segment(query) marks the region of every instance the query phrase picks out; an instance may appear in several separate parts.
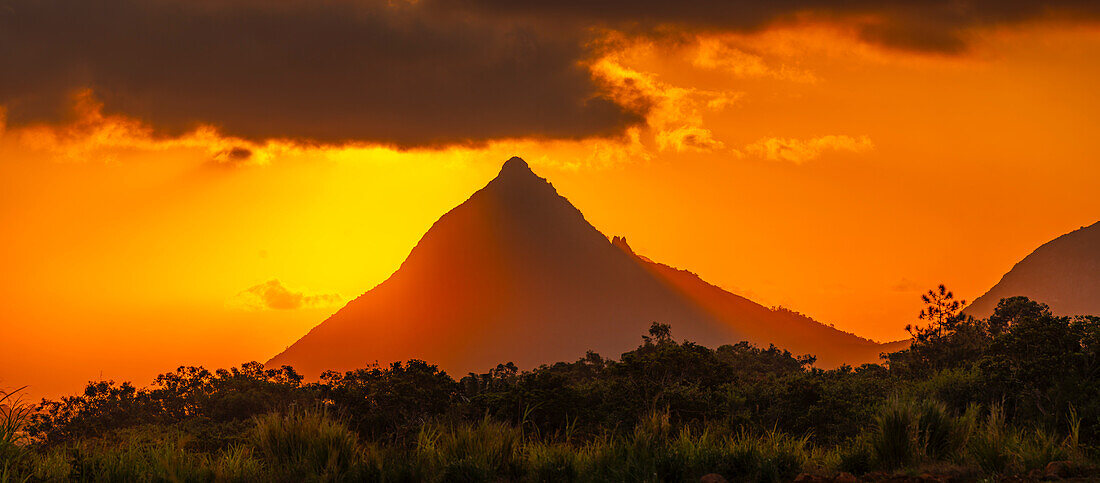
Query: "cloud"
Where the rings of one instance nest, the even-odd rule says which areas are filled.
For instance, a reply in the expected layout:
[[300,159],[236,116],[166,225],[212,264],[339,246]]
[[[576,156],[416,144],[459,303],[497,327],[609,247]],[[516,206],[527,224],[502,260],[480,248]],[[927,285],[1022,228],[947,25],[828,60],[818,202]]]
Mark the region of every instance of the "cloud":
[[856,0],[841,2],[825,0],[723,1],[713,0],[685,0],[674,2],[663,0],[609,0],[596,2],[547,0],[516,2],[512,0],[423,0],[501,16],[551,19],[558,22],[580,22],[650,35],[675,34],[682,32],[759,31],[775,25],[803,22],[830,22],[848,27],[865,41],[900,49],[952,53],[963,51],[974,29],[1014,25],[1034,20],[1055,19],[1079,22],[1096,22],[1100,17],[1100,3],[1089,0],[928,0],[917,2],[906,0]]
[[[0,76],[0,104],[6,108],[8,128],[68,121],[68,101],[73,93],[88,89],[103,103],[104,116],[124,115],[149,125],[157,136],[176,136],[203,128],[256,144],[275,139],[308,144],[378,143],[405,148],[479,144],[502,139],[571,139],[623,136],[652,117],[649,110],[662,104],[631,104],[614,97],[592,66],[608,46],[601,41],[610,32],[632,37],[681,39],[702,33],[757,32],[774,26],[813,23],[834,23],[871,43],[902,49],[948,53],[962,52],[976,30],[1051,18],[1094,23],[1100,15],[1100,4],[1094,1],[934,0],[916,3],[904,0],[829,2],[822,0],[753,2],[632,0],[590,2],[547,0],[283,0],[0,0],[0,64],[7,75]],[[696,57],[697,64],[748,75],[798,78],[800,71],[764,65],[754,53],[713,44]],[[715,142],[696,126],[668,130],[668,149],[714,149]]]
[[775,161],[787,161],[799,164],[815,159],[827,151],[845,151],[859,153],[871,150],[875,147],[868,136],[853,137],[844,135],[827,135],[806,140],[790,138],[766,138],[744,147],[744,153]]
[[896,292],[918,292],[924,290],[926,287],[919,284],[907,278],[903,278],[889,288]]
[[[158,136],[152,127],[138,120],[119,114],[109,115],[103,114],[103,106],[90,90],[82,90],[73,95],[70,109],[65,122],[57,124],[39,123],[7,131],[29,148],[48,153],[60,160],[78,162],[89,161],[112,162],[119,151],[161,151],[173,149],[194,149],[207,152],[212,166],[231,167],[266,164],[276,155],[300,150],[299,146],[285,142],[271,141],[257,143],[238,138],[225,136],[208,126],[201,126],[190,132],[174,137]],[[5,134],[0,128],[0,135]]]
[[571,138],[618,135],[642,117],[603,97],[581,61],[587,57],[581,28],[557,29],[529,22],[500,20],[448,12],[420,3],[339,0],[266,2],[257,0],[0,0],[0,45],[0,64],[9,75],[0,76],[0,104],[7,105],[9,125],[65,121],[72,92],[88,88],[103,102],[105,115],[125,114],[150,123],[161,134],[179,135],[204,125],[246,140],[286,139],[317,143],[369,142],[412,147],[524,137]]
[[719,38],[709,37],[699,37],[695,49],[694,56],[691,61],[693,66],[705,69],[718,70],[724,70],[738,77],[763,77],[809,83],[816,82],[817,78],[811,72],[804,70],[784,65],[777,67],[769,66],[761,56],[742,50]]
[[632,57],[650,55],[653,45],[640,41],[627,48],[610,52],[592,64],[593,75],[603,83],[611,98],[621,105],[628,106],[634,111],[646,113],[646,124],[652,131],[658,150],[708,152],[723,149],[725,145],[703,124],[703,112],[721,110],[735,103],[740,97],[741,93],[706,90],[676,86],[660,80],[654,75],[627,67]]
[[320,294],[308,295],[302,292],[295,292],[288,289],[277,279],[273,279],[249,288],[238,294],[234,301],[235,305],[256,309],[290,310],[303,308],[324,307],[337,305],[341,300],[337,294]]

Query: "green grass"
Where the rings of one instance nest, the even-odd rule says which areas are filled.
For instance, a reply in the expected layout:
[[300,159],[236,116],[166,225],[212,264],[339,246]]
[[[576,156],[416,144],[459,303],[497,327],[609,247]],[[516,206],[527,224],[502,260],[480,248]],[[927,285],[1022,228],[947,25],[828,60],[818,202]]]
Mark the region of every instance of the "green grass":
[[8,393],[0,392],[0,481],[17,480],[16,476],[30,454],[27,444],[26,428],[31,414],[31,407],[23,402],[19,394],[24,387]]
[[519,429],[504,423],[485,418],[475,424],[463,424],[449,425],[433,424],[425,425],[418,434],[416,444],[416,457],[421,467],[436,475],[443,481],[491,481],[499,478],[514,479],[521,476],[523,467],[523,435]]
[[1079,423],[1071,413],[1069,436],[1061,437],[1044,430],[1008,426],[1001,408],[971,408],[958,415],[936,402],[893,399],[878,409],[873,426],[861,436],[835,446],[815,447],[809,435],[796,436],[777,431],[751,431],[718,423],[674,426],[667,412],[653,411],[640,418],[632,430],[581,441],[561,437],[542,439],[525,434],[519,427],[489,418],[469,422],[445,420],[423,423],[414,441],[403,443],[362,442],[341,420],[322,410],[296,410],[257,417],[243,442],[212,451],[196,450],[185,432],[153,425],[57,448],[33,449],[23,431],[30,410],[15,403],[4,407],[2,440],[8,449],[1,481],[154,481],[207,482],[284,481],[487,482],[519,481],[542,482],[697,481],[705,474],[718,473],[730,481],[790,481],[803,471],[829,477],[843,471],[859,475],[878,470],[912,475],[927,471],[950,472],[972,476],[1020,475],[1054,461],[1070,461],[1075,469],[1088,467],[1088,450],[1078,445],[1073,426]]
[[916,409],[910,401],[897,399],[891,399],[881,408],[875,418],[870,444],[877,462],[883,468],[892,469],[913,463],[917,458],[918,451],[917,432],[917,418]]
[[315,479],[325,481],[337,481],[352,478],[362,460],[362,450],[356,434],[340,421],[319,410],[296,410],[283,414],[270,414],[256,418],[255,427],[250,438],[250,443],[266,466],[278,474],[293,479]]

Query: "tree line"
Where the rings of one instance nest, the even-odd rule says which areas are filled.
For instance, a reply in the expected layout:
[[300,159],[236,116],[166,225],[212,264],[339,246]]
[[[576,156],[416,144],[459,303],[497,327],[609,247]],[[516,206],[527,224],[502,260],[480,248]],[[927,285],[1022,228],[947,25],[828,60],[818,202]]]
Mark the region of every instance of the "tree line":
[[[704,433],[720,426],[727,434],[788,435],[811,447],[846,448],[852,472],[891,466],[868,438],[887,425],[884,414],[926,411],[931,403],[945,417],[990,421],[1040,434],[1069,436],[1084,455],[1100,442],[1100,316],[1055,316],[1046,305],[1020,296],[1001,300],[991,317],[980,319],[960,313],[962,303],[942,286],[925,294],[919,325],[907,327],[913,339],[908,349],[883,355],[881,363],[825,370],[814,367],[812,355],[796,355],[776,347],[760,348],[744,342],[713,348],[675,339],[672,326],[655,322],[636,348],[611,359],[592,352],[575,361],[555,363],[524,371],[506,362],[486,372],[455,378],[429,362],[417,360],[323,374],[318,381],[308,382],[291,367],[267,368],[254,362],[226,370],[187,366],[159,376],[147,387],[109,381],[90,382],[82,393],[36,404],[23,426],[24,446],[41,454],[71,450],[87,441],[118,441],[150,428],[186,435],[182,448],[189,452],[214,453],[233,450],[255,437],[256,421],[266,415],[318,411],[339,421],[358,441],[382,448],[417,448],[424,444],[425,428],[441,425],[473,427],[491,421],[517,430],[521,439],[577,445],[635,437],[639,427],[658,415],[671,428]],[[903,426],[919,439],[920,417]]]

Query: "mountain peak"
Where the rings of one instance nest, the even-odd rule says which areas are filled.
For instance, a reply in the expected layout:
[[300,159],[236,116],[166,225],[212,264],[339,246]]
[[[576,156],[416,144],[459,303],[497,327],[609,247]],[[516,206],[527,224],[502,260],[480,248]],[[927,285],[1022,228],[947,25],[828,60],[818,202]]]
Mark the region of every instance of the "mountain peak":
[[527,163],[521,157],[513,156],[504,163],[498,175],[498,177],[521,174],[532,175],[534,174]]
[[1100,315],[1100,299],[1096,298],[1100,290],[1100,221],[1062,235],[1040,246],[1010,269],[988,292],[974,300],[963,312],[976,317],[985,317],[992,314],[1001,298],[1022,295],[1047,304],[1056,315]]
[[550,182],[532,172],[525,161],[515,156],[504,163],[499,175],[433,224],[390,277],[339,310],[269,362],[267,366],[293,365],[300,373],[316,375],[325,370],[351,370],[373,360],[381,364],[412,359],[429,360],[457,374],[480,371],[507,360],[528,368],[559,360],[569,360],[588,350],[619,355],[635,346],[637,337],[655,320],[673,324],[679,337],[716,346],[745,339],[757,344],[779,343],[789,350],[815,354],[834,363],[876,361],[881,347],[831,330],[807,318],[774,311],[700,281],[698,277],[653,262],[633,252],[623,237],[614,237],[611,244]]
[[499,193],[509,193],[508,197],[513,199],[529,198],[534,193],[552,192],[556,194],[552,186],[546,179],[539,176],[532,171],[527,163],[521,157],[512,157],[503,164],[498,174],[489,184],[486,188],[491,187]]

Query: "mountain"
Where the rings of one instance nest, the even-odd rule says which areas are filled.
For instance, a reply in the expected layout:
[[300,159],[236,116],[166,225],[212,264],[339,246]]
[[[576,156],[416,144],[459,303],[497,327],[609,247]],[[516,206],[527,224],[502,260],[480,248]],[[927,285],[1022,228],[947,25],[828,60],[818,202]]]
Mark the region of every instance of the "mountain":
[[976,317],[988,317],[1002,298],[1021,295],[1048,304],[1054,313],[1062,315],[1100,315],[1100,221],[1061,236],[1042,245],[1018,263],[995,285],[986,293],[972,302],[963,312]]
[[708,284],[692,274],[661,265],[633,253],[623,240],[614,243],[585,220],[584,216],[547,181],[535,175],[521,158],[510,158],[491,182],[435,222],[395,273],[379,285],[356,298],[274,358],[267,365],[292,365],[305,375],[415,358],[430,361],[455,374],[486,370],[508,360],[528,369],[544,363],[579,359],[589,349],[612,357],[635,347],[653,320],[672,324],[674,337],[713,346],[745,340],[765,346],[772,341],[797,353],[818,354],[822,366],[874,361],[884,346],[835,330],[793,312],[769,309]]
[[634,254],[627,244],[625,238],[615,237],[612,243],[636,257],[639,263],[669,286],[750,341],[760,344],[772,344],[797,354],[812,354],[816,356],[820,367],[834,367],[845,363],[857,365],[864,362],[877,362],[880,353],[905,349],[908,345],[908,340],[880,344],[823,324],[797,312],[781,308],[769,308],[704,281],[696,274],[653,261],[643,256]]

